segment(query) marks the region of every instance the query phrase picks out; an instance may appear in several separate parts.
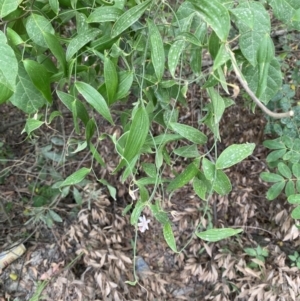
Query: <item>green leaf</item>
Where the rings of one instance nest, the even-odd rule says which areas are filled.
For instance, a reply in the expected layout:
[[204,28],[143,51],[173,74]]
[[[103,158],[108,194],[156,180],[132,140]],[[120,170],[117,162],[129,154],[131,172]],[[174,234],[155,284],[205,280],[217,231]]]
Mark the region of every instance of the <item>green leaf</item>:
[[6,34],[7,38],[10,42],[10,44],[15,46],[18,45],[25,43],[24,41],[17,32],[12,29],[8,27],[7,30]]
[[84,105],[78,100],[74,98],[75,97],[71,95],[57,90],[56,92],[59,98],[66,107],[72,112],[74,111],[74,106],[76,110],[76,114],[84,124],[86,127],[86,125],[89,120],[89,116],[87,111]]
[[48,212],[52,219],[56,222],[63,222],[62,218],[54,211],[50,209],[49,208]]
[[216,162],[216,168],[219,169],[224,169],[232,166],[240,162],[246,158],[253,153],[255,147],[255,143],[248,143],[244,144],[233,144],[228,147],[221,153]]
[[128,205],[123,209],[122,214],[122,216],[125,216],[131,209],[133,205],[132,203]]
[[113,38],[119,35],[136,22],[141,17],[152,1],[148,0],[144,2],[131,8],[124,13],[118,18],[113,27],[112,30],[111,34],[112,38]]
[[213,105],[214,112],[214,116],[215,124],[218,124],[220,121],[225,110],[225,104],[223,98],[213,89],[215,88],[208,88],[207,90],[210,98],[211,98]]
[[14,105],[26,113],[31,114],[35,113],[42,107],[46,104],[46,101],[42,94],[36,88],[29,77],[24,68],[22,64],[19,65],[19,70],[18,74],[17,81],[16,91],[10,99],[13,105]]
[[59,1],[57,0],[49,0],[49,4],[53,12],[57,15],[58,15],[59,11]]
[[280,193],[281,193],[285,185],[285,181],[281,181],[283,182],[278,182],[272,185],[267,192],[267,194],[266,196],[268,200],[273,200],[277,197],[278,197]]
[[75,86],[77,89],[83,96],[90,105],[101,115],[108,121],[113,125],[114,124],[111,116],[110,111],[105,100],[99,92],[94,88],[88,84],[81,82],[77,82],[76,81]]
[[216,171],[215,166],[215,164],[209,160],[205,158],[203,158],[202,162],[202,166],[203,172],[207,180],[208,179],[209,181],[213,181],[213,180],[215,176]]
[[14,53],[11,47],[7,45],[7,41],[5,36],[1,30],[0,32],[0,54],[1,52],[0,59],[0,104],[7,100],[16,90],[16,81],[18,70],[18,63]]
[[25,127],[23,131],[22,132],[22,133],[25,132],[29,135],[30,135],[30,133],[37,129],[45,123],[43,122],[42,121],[31,118],[27,118],[26,121]]
[[215,60],[217,56],[218,52],[220,48],[220,40],[216,33],[214,31],[210,34],[208,44],[208,50],[213,60]]
[[143,107],[139,107],[135,113],[133,117],[132,123],[130,128],[129,135],[127,139],[123,155],[125,159],[129,162],[140,152],[141,148],[144,144],[149,130],[149,119],[148,114],[145,108]]
[[110,105],[115,101],[115,97],[118,87],[118,75],[116,69],[116,67],[112,60],[111,60],[107,57],[105,57],[104,62],[104,76],[107,94],[108,101],[108,105]]
[[93,144],[91,144],[89,145],[91,153],[94,159],[96,159],[96,160],[101,166],[105,166],[105,162],[103,160],[101,156]]
[[[273,98],[282,86],[282,79],[281,68],[280,64],[275,57],[271,62],[268,69],[268,74],[266,75],[267,79],[266,87],[264,92],[261,96],[260,99],[263,103],[268,104],[269,100]],[[258,66],[254,67],[249,64],[245,64],[243,68],[243,74],[251,90],[256,93],[258,89],[259,81],[259,70]]]
[[281,175],[273,173],[266,172],[262,172],[260,175],[260,177],[263,181],[270,182],[277,182],[284,181],[284,179]]
[[273,8],[273,12],[277,19],[281,21],[289,27],[296,28],[294,29],[300,30],[299,21],[297,22],[297,18],[295,18],[297,15],[297,11],[299,16],[300,3],[296,0],[270,0],[269,3],[272,8]]
[[188,165],[185,170],[176,176],[175,179],[172,180],[167,187],[167,192],[170,192],[183,186],[186,184],[195,177],[198,172],[198,169],[194,162]]
[[130,222],[133,226],[137,225],[139,217],[140,217],[142,212],[144,208],[147,204],[147,202],[144,202],[139,199],[136,204],[133,210],[130,218]]
[[119,73],[119,83],[117,92],[115,98],[117,100],[124,98],[129,95],[129,92],[133,82],[133,72],[129,71],[123,71]]
[[278,171],[285,177],[289,179],[292,177],[292,174],[290,169],[285,163],[281,162],[278,165]]
[[86,140],[87,144],[90,145],[90,140],[91,142],[92,136],[93,136],[97,126],[96,125],[95,121],[92,117],[88,122],[86,126],[85,132]]
[[275,57],[275,51],[273,42],[269,35],[270,34],[265,34],[258,49],[257,55],[258,71],[258,86],[256,92],[257,98],[261,98],[267,87],[267,82],[270,64],[271,62]]
[[221,170],[217,170],[216,173],[216,177],[213,183],[213,189],[220,195],[225,195],[229,193],[232,189],[231,183],[229,179],[225,173]]
[[185,48],[186,48],[186,44],[184,40],[176,40],[171,46],[168,55],[168,64],[169,70],[172,76],[175,77],[175,73],[177,66],[178,65],[180,56]]
[[43,35],[46,43],[48,47],[55,57],[59,63],[63,70],[65,76],[67,73],[67,64],[65,56],[65,52],[62,47],[57,37],[54,35],[47,32],[43,32]]
[[155,178],[157,174],[157,171],[155,165],[151,163],[147,163],[143,162],[142,165],[142,167],[146,174],[150,177]]
[[96,8],[89,16],[86,21],[89,23],[97,23],[108,22],[112,22],[116,21],[122,14],[124,12],[120,9],[116,7],[110,6],[103,6]]
[[198,0],[189,0],[195,7],[196,10],[208,25],[213,29],[220,39],[221,41],[225,42],[228,36],[231,25],[230,24],[230,18],[228,10],[217,0],[201,0],[201,4]]
[[289,180],[286,184],[285,189],[285,194],[288,198],[290,195],[294,195],[295,193],[295,185],[293,180]]
[[199,179],[196,176],[193,180],[193,188],[195,192],[201,200],[206,200],[206,195],[207,187],[204,182]]
[[198,47],[196,48],[191,49],[190,62],[190,67],[191,67],[193,72],[197,75],[201,75],[200,74],[202,71],[202,48]]
[[182,139],[182,136],[177,134],[162,134],[152,138],[151,136],[151,138],[147,140],[147,144],[153,145],[154,142],[154,145],[160,145],[168,143],[174,141]]
[[102,33],[101,32],[99,29],[97,29],[93,28],[79,34],[71,40],[67,48],[66,55],[66,60],[69,61],[70,61],[73,56],[74,55],[83,47],[88,43],[93,40]]
[[286,149],[281,149],[273,151],[266,157],[266,160],[268,163],[276,161],[280,158],[282,158],[286,152]]
[[292,170],[293,174],[296,178],[300,178],[300,164],[298,163],[294,163],[292,166]]
[[244,248],[244,250],[249,256],[256,257],[257,255],[257,253],[255,249],[251,248]]
[[288,198],[288,202],[291,204],[295,204],[300,205],[300,194],[292,194],[294,195],[290,195]]
[[210,242],[216,242],[238,234],[244,231],[242,229],[222,228],[220,229],[210,229],[206,231],[196,233],[196,235],[201,239]]
[[199,152],[196,144],[194,144],[190,145],[181,147],[178,148],[173,151],[176,155],[187,158],[192,158],[199,157]]
[[27,19],[26,26],[26,30],[29,36],[33,42],[40,46],[47,48],[49,46],[48,45],[44,37],[44,33],[46,32],[52,34],[56,33],[55,32],[51,24],[50,20],[46,19],[44,16],[32,13]]
[[158,81],[161,81],[162,78],[164,73],[165,61],[165,56],[162,37],[161,36],[159,31],[157,27],[151,19],[148,19],[147,22],[149,33],[150,43],[151,55],[151,59],[155,72]]
[[291,214],[292,218],[296,219],[300,219],[300,206],[297,206],[292,212]]
[[196,46],[197,46],[201,47],[202,45],[201,41],[192,33],[188,32],[182,32],[178,34],[175,38],[175,40],[183,40],[192,44]]
[[197,129],[194,128],[190,126],[184,124],[176,123],[171,122],[170,125],[172,129],[183,137],[196,144],[205,144],[207,141],[207,136]]
[[163,227],[163,234],[166,241],[168,245],[171,249],[173,251],[177,253],[176,243],[173,232],[172,228],[170,223],[168,222],[169,223],[165,223]]
[[26,71],[36,88],[40,91],[50,104],[52,103],[52,98],[50,86],[50,74],[45,67],[41,64],[37,62],[32,60],[27,59],[23,61],[24,66]]
[[223,44],[222,44],[219,49],[217,53],[216,57],[213,64],[213,71],[214,71],[220,68],[222,70],[221,68],[226,62],[230,60],[230,55],[227,50],[225,45]]
[[156,219],[159,222],[164,225],[165,224],[169,222],[169,219],[167,213],[163,211],[160,205],[159,201],[156,201],[154,205],[152,204],[149,205],[149,207],[153,215]]
[[238,6],[230,11],[236,16],[237,20],[236,24],[239,30],[240,35],[239,44],[241,50],[246,59],[250,62],[252,66],[256,66],[257,62],[257,53],[261,42],[265,35],[270,33],[271,26],[270,22],[270,18],[268,12],[261,3],[250,1],[252,2],[240,2]]
[[285,144],[282,141],[281,137],[271,140],[265,140],[263,143],[264,146],[270,149],[281,149],[285,148]]
[[1,19],[17,9],[19,5],[23,0],[0,0],[0,17]]
[[90,173],[91,169],[83,167],[82,168],[78,170],[69,176],[61,183],[59,187],[60,189],[65,186],[69,186],[78,184],[79,183]]

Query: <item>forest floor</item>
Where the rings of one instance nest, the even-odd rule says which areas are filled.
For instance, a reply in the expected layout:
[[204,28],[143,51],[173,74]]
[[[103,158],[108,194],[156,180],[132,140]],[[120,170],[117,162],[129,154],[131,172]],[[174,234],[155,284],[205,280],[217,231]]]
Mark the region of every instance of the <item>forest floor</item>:
[[[232,183],[232,192],[225,197],[211,196],[208,203],[201,201],[187,185],[170,196],[162,192],[154,196],[162,203],[172,222],[179,254],[175,254],[165,242],[160,225],[146,209],[144,213],[150,220],[149,230],[143,233],[137,233],[129,221],[129,214],[123,216],[122,211],[132,200],[129,193],[129,184],[120,182],[119,176],[112,176],[111,172],[118,162],[113,144],[107,139],[102,141],[98,149],[105,162],[105,167],[95,166],[95,175],[117,189],[117,199],[113,199],[105,186],[92,177],[78,188],[77,203],[71,192],[63,198],[55,199],[51,193],[47,196],[47,190],[60,175],[66,176],[83,166],[91,166],[90,156],[83,151],[71,156],[62,164],[50,159],[48,154],[60,153],[66,145],[59,146],[55,141],[65,141],[79,137],[74,134],[72,116],[65,115],[61,123],[40,129],[37,134],[28,139],[21,133],[26,119],[18,110],[8,105],[1,106],[2,125],[15,121],[21,120],[20,124],[13,125],[0,132],[0,240],[1,250],[6,250],[14,241],[22,242],[26,248],[25,254],[4,269],[0,276],[0,300],[77,300],[216,300],[300,300],[300,270],[292,265],[288,256],[299,250],[299,231],[290,215],[292,208],[282,196],[271,202],[265,198],[268,185],[260,180],[259,173],[268,170],[265,159],[269,151],[263,147],[265,119],[257,108],[255,115],[244,106],[238,96],[235,105],[227,109],[221,121],[220,130],[221,141],[218,145],[219,152],[234,143],[254,142],[256,146],[254,153],[244,161],[225,171]],[[234,227],[244,229],[240,235],[214,243],[206,243],[195,236],[193,231],[200,222],[204,228],[211,222],[216,227]],[[180,108],[180,119],[186,124],[197,125],[197,104],[201,95],[196,89],[189,96],[188,106]],[[55,222],[50,229],[39,218],[51,208],[62,217],[63,222]],[[136,238],[136,274],[138,281],[135,286],[130,285],[125,281],[134,281],[133,245]],[[119,127],[110,128],[108,124],[98,120],[101,133],[119,131]],[[244,248],[251,248],[266,254],[264,259],[247,254]],[[179,171],[188,163],[183,160],[174,167]],[[148,157],[141,159],[150,162],[154,158]],[[209,140],[207,149],[212,146],[213,140]],[[42,207],[33,207],[40,202],[44,203]],[[204,214],[207,209],[211,214]]]

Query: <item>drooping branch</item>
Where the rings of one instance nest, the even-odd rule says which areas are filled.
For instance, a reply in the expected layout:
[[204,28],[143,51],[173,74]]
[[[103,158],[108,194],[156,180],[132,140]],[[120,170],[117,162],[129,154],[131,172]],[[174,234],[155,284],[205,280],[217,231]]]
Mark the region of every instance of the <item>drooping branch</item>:
[[270,110],[260,101],[249,87],[247,82],[246,81],[243,77],[241,72],[238,67],[234,54],[228,46],[227,50],[230,55],[232,62],[233,68],[237,77],[237,78],[242,86],[251,98],[262,110],[264,112],[271,117],[278,119],[284,118],[286,117],[290,117],[294,116],[294,111],[290,111],[281,113],[277,113],[273,112]]

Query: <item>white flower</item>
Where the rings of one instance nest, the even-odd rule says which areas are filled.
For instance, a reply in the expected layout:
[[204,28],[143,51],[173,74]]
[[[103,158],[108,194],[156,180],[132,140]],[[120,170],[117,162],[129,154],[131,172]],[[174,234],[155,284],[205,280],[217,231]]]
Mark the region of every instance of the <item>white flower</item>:
[[149,219],[145,219],[147,218],[143,215],[144,216],[140,216],[139,219],[140,222],[138,224],[139,229],[142,233],[146,231],[147,230],[149,230],[148,223],[150,223],[150,220]]

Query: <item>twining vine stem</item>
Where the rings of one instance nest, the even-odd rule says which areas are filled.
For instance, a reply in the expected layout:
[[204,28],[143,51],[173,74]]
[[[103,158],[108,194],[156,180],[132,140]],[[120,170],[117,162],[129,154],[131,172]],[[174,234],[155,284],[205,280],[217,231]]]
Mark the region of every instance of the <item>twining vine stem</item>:
[[278,119],[295,116],[294,115],[294,111],[290,111],[281,113],[277,113],[273,112],[266,107],[255,95],[251,89],[249,88],[248,84],[244,79],[238,67],[234,54],[227,46],[227,50],[230,55],[232,61],[232,65],[236,75],[238,79],[242,86],[251,98],[262,110],[264,112],[271,117]]

